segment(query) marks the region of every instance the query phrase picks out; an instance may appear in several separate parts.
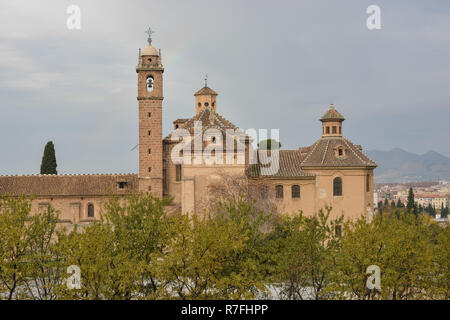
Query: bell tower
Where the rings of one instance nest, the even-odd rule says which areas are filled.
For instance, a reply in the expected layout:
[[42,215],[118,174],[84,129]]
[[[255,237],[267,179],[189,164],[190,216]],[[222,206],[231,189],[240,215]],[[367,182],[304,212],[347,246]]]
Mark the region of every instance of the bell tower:
[[322,116],[320,120],[322,123],[322,137],[342,137],[343,133],[342,124],[345,119],[339,112],[335,109],[333,104],[331,104],[327,112]]
[[208,107],[214,111],[215,112],[216,112],[217,102],[216,102],[218,94],[215,91],[208,87],[207,82],[207,76],[206,74],[205,82],[205,86],[194,94],[195,98],[196,108],[196,113],[197,115],[204,109]]
[[139,107],[139,192],[150,192],[162,199],[163,191],[163,164],[162,155],[163,151],[162,138],[162,113],[163,91],[163,76],[164,69],[161,62],[161,52],[152,46],[152,40],[151,36],[153,32],[149,27],[148,32],[148,47],[139,50],[138,64],[136,70],[138,77],[138,94],[137,98]]

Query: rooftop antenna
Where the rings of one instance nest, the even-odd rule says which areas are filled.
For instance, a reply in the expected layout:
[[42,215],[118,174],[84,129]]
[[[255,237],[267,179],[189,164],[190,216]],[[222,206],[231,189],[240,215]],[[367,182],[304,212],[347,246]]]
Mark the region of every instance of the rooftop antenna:
[[150,46],[151,45],[152,41],[151,35],[155,33],[150,27],[144,32],[147,34],[148,34],[148,38],[147,40]]

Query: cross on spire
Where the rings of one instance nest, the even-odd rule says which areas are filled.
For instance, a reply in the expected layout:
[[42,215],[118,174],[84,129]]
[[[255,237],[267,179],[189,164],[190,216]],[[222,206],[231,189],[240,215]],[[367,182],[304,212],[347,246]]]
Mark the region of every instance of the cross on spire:
[[155,33],[149,26],[148,30],[145,31],[146,34],[148,34],[148,38],[147,40],[150,46],[152,42],[152,40],[151,35]]
[[205,87],[207,87],[208,74],[205,74],[205,80],[204,78],[205,82]]

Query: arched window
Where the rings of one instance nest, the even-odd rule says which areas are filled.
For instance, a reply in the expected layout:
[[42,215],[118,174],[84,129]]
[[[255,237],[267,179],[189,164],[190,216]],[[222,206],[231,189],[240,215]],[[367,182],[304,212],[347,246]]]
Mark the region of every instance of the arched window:
[[207,107],[209,106],[209,103],[207,102],[206,101],[204,105]]
[[276,198],[280,199],[283,198],[283,186],[281,185],[277,185],[276,188]]
[[94,205],[92,204],[88,204],[88,217],[94,217]]
[[147,92],[149,92],[153,91],[154,87],[154,78],[151,76],[149,76],[146,81]]
[[292,198],[300,198],[300,186],[298,185],[293,185],[292,188],[292,194]]
[[333,195],[336,196],[342,196],[342,179],[340,177],[336,177],[333,181]]

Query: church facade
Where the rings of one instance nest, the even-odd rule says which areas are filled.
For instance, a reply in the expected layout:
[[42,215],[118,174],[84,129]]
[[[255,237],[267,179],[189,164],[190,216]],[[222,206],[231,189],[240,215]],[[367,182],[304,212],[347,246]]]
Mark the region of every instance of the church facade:
[[[331,105],[322,117],[321,138],[312,145],[292,150],[274,150],[263,152],[252,149],[252,138],[218,113],[218,94],[206,85],[195,93],[195,115],[188,119],[178,119],[173,122],[173,130],[166,138],[162,136],[163,88],[163,65],[160,51],[152,47],[150,37],[148,46],[139,51],[137,74],[137,96],[139,112],[139,173],[132,174],[48,175],[0,176],[0,194],[33,196],[32,211],[36,212],[51,205],[61,212],[60,223],[70,226],[86,223],[99,219],[105,200],[111,195],[122,196],[140,192],[149,192],[160,198],[173,197],[172,210],[192,214],[197,213],[208,200],[210,184],[218,183],[224,175],[246,178],[249,182],[263,182],[264,192],[272,196],[280,212],[287,213],[302,211],[309,215],[327,206],[333,207],[333,215],[343,214],[351,219],[363,215],[370,217],[373,213],[373,174],[376,164],[363,153],[361,146],[354,144],[343,136],[344,117]],[[276,161],[277,165],[272,168],[267,161]]]

